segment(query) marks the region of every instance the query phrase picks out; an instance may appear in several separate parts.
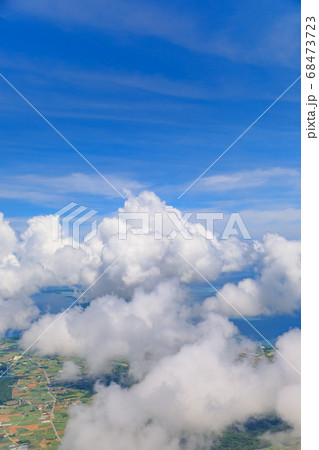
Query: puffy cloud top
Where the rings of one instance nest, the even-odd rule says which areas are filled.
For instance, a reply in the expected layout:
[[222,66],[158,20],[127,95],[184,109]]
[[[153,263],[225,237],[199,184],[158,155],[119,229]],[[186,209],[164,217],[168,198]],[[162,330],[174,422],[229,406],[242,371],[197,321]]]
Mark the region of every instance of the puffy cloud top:
[[[243,242],[236,238],[220,241],[200,224],[186,223],[185,228],[191,239],[186,239],[179,234],[173,239],[155,239],[158,226],[153,213],[162,213],[164,229],[170,234],[172,225],[169,214],[173,212],[179,220],[183,219],[182,212],[167,205],[152,192],[142,192],[138,197],[130,196],[119,211],[120,217],[105,217],[99,225],[97,235],[78,249],[66,246],[52,239],[52,216],[38,216],[29,220],[27,229],[19,239],[1,215],[0,221],[1,247],[0,251],[1,303],[3,313],[0,320],[0,333],[4,334],[10,328],[25,330],[20,343],[26,349],[44,332],[32,348],[41,354],[48,355],[57,353],[68,357],[77,356],[85,359],[93,375],[107,369],[110,359],[127,358],[136,384],[125,390],[116,385],[98,387],[92,405],[73,407],[61,448],[82,450],[91,446],[123,450],[129,447],[133,450],[156,450],[209,449],[214,435],[235,422],[243,422],[253,415],[275,412],[292,425],[298,436],[300,423],[300,406],[299,401],[300,331],[295,329],[279,338],[273,364],[269,364],[264,360],[255,365],[250,358],[239,358],[240,352],[255,353],[257,343],[240,337],[238,330],[227,317],[236,315],[225,299],[246,316],[292,312],[300,306],[300,244],[277,235],[266,234],[262,242]],[[84,308],[79,304],[62,314],[46,314],[36,319],[39,312],[29,296],[46,286],[60,286],[78,284],[87,287],[106,270],[104,275],[90,290],[90,303]],[[238,284],[228,283],[220,290],[221,296],[210,297],[200,306],[188,301],[187,283],[202,281],[202,275],[213,282],[224,272],[239,271],[255,264],[256,277],[243,279]],[[138,236],[130,224],[126,239],[119,239],[119,221],[124,221],[122,213],[149,213],[151,234]],[[73,363],[67,362],[60,375],[64,379],[74,379],[80,373]]]

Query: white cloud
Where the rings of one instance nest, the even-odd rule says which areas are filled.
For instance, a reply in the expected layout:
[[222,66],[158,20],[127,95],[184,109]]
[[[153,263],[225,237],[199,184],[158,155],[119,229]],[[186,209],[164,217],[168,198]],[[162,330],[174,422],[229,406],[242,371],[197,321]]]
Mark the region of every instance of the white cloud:
[[[77,250],[54,241],[52,231],[52,216],[38,216],[28,220],[28,227],[16,244],[15,251],[9,254],[0,269],[3,280],[0,291],[5,296],[11,296],[22,292],[30,296],[43,287],[51,285],[57,286],[75,284],[89,285],[126,250],[125,257],[121,258],[94,288],[95,292],[99,294],[114,292],[121,294],[132,293],[133,288],[143,283],[147,289],[159,280],[179,276],[185,282],[200,280],[200,276],[181,258],[178,252],[183,253],[208,279],[216,279],[222,271],[241,270],[258,258],[258,252],[253,244],[244,243],[235,238],[229,241],[219,241],[215,238],[207,239],[205,228],[199,224],[187,224],[187,228],[193,239],[185,240],[180,235],[174,240],[155,240],[153,235],[135,235],[129,232],[127,240],[118,240],[118,217],[105,217],[100,224],[97,236]],[[130,195],[124,206],[118,211],[139,212],[175,212],[178,217],[182,217],[181,212],[165,204],[153,193],[144,191],[137,197]],[[3,232],[13,234],[7,224]],[[2,251],[7,251],[4,245]]]
[[[110,446],[115,450],[125,450],[129,441],[131,449],[160,450],[165,447],[174,450],[185,448],[191,450],[195,448],[206,450],[211,448],[212,436],[237,421],[243,422],[253,415],[266,414],[275,411],[280,414],[283,412],[285,420],[298,428],[298,398],[287,396],[287,391],[295,395],[296,377],[291,366],[289,374],[276,355],[274,364],[260,363],[255,367],[247,361],[236,361],[239,352],[243,347],[233,337],[235,329],[230,323],[216,315],[211,315],[207,320],[206,335],[190,345],[185,345],[176,354],[165,357],[138,383],[125,390],[114,384],[107,388],[98,386],[92,405],[73,408],[63,441],[62,448],[85,450],[89,444],[97,447]],[[296,331],[293,331],[285,337],[291,353],[294,349]]]
[[80,367],[72,361],[66,361],[63,366],[63,367],[58,376],[59,381],[67,382],[74,381],[78,379],[81,373]]
[[[226,20],[226,32],[224,27],[220,29],[216,17],[224,14],[224,10],[215,9],[213,14],[203,6],[200,11],[193,8],[191,14],[187,9],[177,11],[173,5],[162,7],[153,2],[118,0],[109,0],[107,5],[100,0],[96,0],[93,9],[88,1],[69,0],[67,4],[61,0],[57,0],[53,9],[50,2],[43,0],[40,4],[34,0],[25,1],[17,0],[4,11],[4,15],[21,14],[35,16],[42,20],[49,20],[59,25],[63,28],[73,26],[89,28],[96,28],[105,32],[126,36],[131,35],[150,36],[160,38],[196,52],[218,55],[236,62],[260,64],[276,64],[291,67],[298,53],[298,45],[292,45],[292,42],[298,42],[298,28],[299,10],[284,10],[274,16],[269,17],[267,11],[257,19],[259,33],[256,38],[256,23],[252,24],[245,18],[245,8],[232,6],[230,15]],[[279,34],[284,36],[279,44],[276,38]]]
[[197,189],[203,191],[216,192],[237,190],[244,189],[250,189],[268,184],[282,186],[283,184],[288,185],[294,185],[298,186],[300,183],[300,174],[298,170],[275,167],[277,168],[265,169],[259,169],[248,171],[233,172],[230,174],[218,175],[214,175],[202,178],[198,183]]
[[2,281],[0,288],[0,293],[5,297],[9,297],[21,295],[31,295],[39,291],[42,287],[51,286],[60,286],[79,283],[81,279],[86,284],[86,271],[89,270],[90,264],[95,265],[94,255],[90,254],[89,248],[86,252],[82,250],[77,251],[70,247],[64,246],[60,243],[53,240],[52,227],[52,220],[53,216],[38,216],[29,220],[27,230],[22,234],[21,238],[16,245],[15,251],[5,258],[0,268],[0,273]]
[[[282,355],[275,354],[273,365],[261,360],[256,367],[250,359],[239,360],[238,356],[242,351],[255,352],[256,343],[245,339],[237,340],[238,329],[226,318],[212,312],[204,314],[201,321],[195,323],[191,322],[192,306],[185,307],[185,293],[175,280],[160,283],[151,293],[138,288],[130,301],[109,296],[93,300],[85,310],[70,310],[34,347],[42,354],[77,355],[86,359],[92,372],[97,373],[106,368],[109,361],[115,358],[125,358],[129,360],[131,373],[137,381],[130,389],[123,389],[115,385],[108,387],[98,386],[92,405],[73,408],[61,448],[76,449],[87,448],[88,442],[98,447],[110,445],[116,450],[125,450],[129,441],[131,450],[143,448],[149,450],[193,448],[209,449],[213,433],[218,433],[234,422],[242,422],[255,415],[276,412],[293,426],[297,437],[299,432],[299,397],[289,397],[289,393],[296,394],[300,381],[299,375],[287,361],[300,371],[300,330],[292,330],[278,339],[277,346]],[[23,335],[22,345],[26,348],[49,324],[54,317],[46,316]],[[181,439],[186,439],[188,446],[180,447]]]
[[[194,338],[195,329],[190,322],[190,309],[184,305],[185,293],[176,280],[167,280],[159,283],[150,293],[141,288],[135,290],[130,301],[114,296],[106,296],[93,300],[85,310],[78,307],[71,310],[65,315],[60,317],[55,326],[50,329],[34,347],[42,354],[53,354],[57,352],[66,356],[78,355],[86,359],[92,372],[97,373],[105,367],[110,360],[118,358],[129,358],[132,364],[132,370],[135,376],[141,376],[149,365],[153,364],[154,360],[179,348],[182,343],[191,342]],[[35,341],[37,337],[45,331],[57,316],[45,315],[23,334],[22,343],[26,348]],[[146,353],[152,356],[145,360]]]
[[34,304],[30,298],[24,297],[23,298],[19,297],[19,298],[4,299],[0,298],[0,308],[1,312],[0,319],[0,336],[4,336],[7,331],[26,330],[31,324],[34,319],[38,316],[39,312],[38,308]]
[[[18,176],[2,177],[0,185],[0,198],[15,199],[23,199],[33,203],[48,206],[56,206],[61,207],[63,203],[68,201],[70,194],[77,195],[79,194],[104,198],[118,198],[119,194],[98,175],[88,175],[81,173],[73,173],[67,176],[53,177],[31,174]],[[126,190],[134,192],[143,188],[143,185],[124,176],[118,175],[106,174],[105,177],[110,181],[121,191]]]
[[248,278],[241,281],[238,284],[228,283],[219,290],[220,294],[205,300],[203,307],[205,311],[213,310],[231,316],[239,316],[238,312],[233,307],[246,316],[255,316],[261,314],[265,314],[292,313],[300,307],[300,242],[296,241],[289,241],[278,235],[267,234],[264,238],[263,254],[260,274],[254,279]]
[[4,219],[4,217],[2,213],[0,213],[0,235],[1,239],[0,252],[0,261],[11,254],[12,254],[15,249],[16,243],[17,243],[17,239],[14,232],[10,226],[8,221]]
[[[38,216],[28,220],[28,227],[18,240],[7,222],[2,220],[0,230],[3,236],[0,253],[4,255],[0,265],[0,274],[2,279],[0,294],[4,298],[14,298],[30,296],[47,286],[61,286],[78,284],[84,287],[89,285],[120,256],[125,253],[89,291],[90,298],[112,293],[129,298],[139,285],[149,292],[159,282],[177,277],[183,282],[203,281],[201,277],[179,254],[183,254],[198,271],[211,281],[216,280],[222,272],[241,271],[257,262],[263,253],[264,266],[261,277],[250,281],[243,281],[239,286],[225,285],[224,290],[234,290],[234,295],[227,293],[235,303],[247,313],[274,311],[290,311],[298,306],[298,243],[288,241],[278,236],[266,236],[264,246],[256,242],[242,242],[234,237],[228,240],[219,240],[209,233],[207,238],[207,230],[199,223],[185,225],[192,238],[186,241],[180,234],[173,240],[155,240],[153,235],[136,235],[129,232],[127,240],[119,240],[118,235],[118,217],[105,217],[99,225],[97,236],[84,245],[78,250],[54,241],[52,233],[52,216]],[[174,212],[181,219],[182,213],[163,202],[153,193],[145,191],[137,196],[130,195],[120,212],[161,212],[165,214]],[[244,306],[249,299],[256,311]],[[151,233],[156,225],[151,220]],[[250,289],[255,291],[254,298],[251,297]]]
[[[99,387],[92,405],[74,408],[63,443],[64,449],[111,446],[116,450],[126,449],[128,441],[132,450],[181,449],[181,438],[189,450],[209,448],[212,433],[218,433],[235,421],[244,421],[252,415],[276,412],[293,425],[298,435],[299,408],[298,397],[290,399],[290,394],[297,395],[299,379],[293,368],[277,354],[272,365],[262,361],[254,367],[250,358],[238,360],[240,351],[255,352],[256,342],[238,338],[238,330],[223,314],[235,315],[225,305],[214,298],[206,300],[203,309],[189,303],[187,290],[180,284],[202,280],[199,274],[178,255],[179,251],[212,282],[223,272],[237,271],[255,264],[260,269],[255,278],[244,280],[237,284],[226,284],[221,290],[245,314],[267,314],[292,311],[299,306],[299,242],[287,240],[277,235],[266,235],[263,243],[246,243],[234,238],[223,242],[210,235],[207,240],[205,228],[199,224],[186,224],[192,239],[154,240],[154,236],[136,235],[129,231],[127,240],[119,240],[117,217],[107,217],[99,224],[97,236],[78,250],[52,240],[50,216],[39,216],[29,220],[28,228],[18,240],[7,222],[0,229],[10,240],[2,248],[1,274],[3,281],[0,288],[6,300],[1,301],[4,311],[0,324],[0,333],[10,328],[26,329],[20,343],[26,349],[56,320],[56,324],[35,343],[33,349],[43,355],[58,354],[70,357],[78,356],[86,360],[91,374],[97,374],[107,368],[111,360],[121,358],[129,359],[131,375],[137,380],[128,390],[117,386]],[[90,291],[91,302],[83,309],[79,304],[62,316],[47,314],[31,324],[39,313],[27,296],[46,286],[80,284],[86,287],[121,254],[125,248],[127,252]],[[138,196],[130,195],[120,212],[175,212],[180,219],[183,213],[163,203],[154,193],[144,191]],[[293,365],[298,366],[299,331],[292,331],[278,339],[278,349]],[[150,222],[154,232],[155,221]]]

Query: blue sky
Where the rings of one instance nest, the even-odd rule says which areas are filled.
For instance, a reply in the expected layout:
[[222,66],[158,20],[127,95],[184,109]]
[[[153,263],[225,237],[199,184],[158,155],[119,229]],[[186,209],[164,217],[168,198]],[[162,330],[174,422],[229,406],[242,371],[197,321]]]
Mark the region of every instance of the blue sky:
[[[300,3],[296,1],[228,1],[121,1],[61,1],[50,1],[0,1],[1,72],[102,173],[121,190],[125,188],[137,193],[142,189],[151,189],[169,203],[183,210],[241,211],[248,222],[254,238],[268,231],[277,231],[291,238],[299,236],[300,98],[300,81],[181,199],[177,197],[300,75],[299,40]],[[72,201],[94,208],[102,215],[118,208],[124,202],[4,81],[0,80],[1,161],[0,210],[15,222],[37,214],[51,213]]]

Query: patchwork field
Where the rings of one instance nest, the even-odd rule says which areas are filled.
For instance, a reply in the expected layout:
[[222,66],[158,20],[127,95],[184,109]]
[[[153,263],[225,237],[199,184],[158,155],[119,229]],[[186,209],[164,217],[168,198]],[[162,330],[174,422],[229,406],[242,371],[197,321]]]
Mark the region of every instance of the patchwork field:
[[[86,403],[90,401],[92,394],[92,383],[82,381],[79,385],[59,383],[58,374],[67,358],[55,357],[38,357],[34,355],[30,356],[26,355],[19,359],[22,352],[18,347],[16,338],[8,338],[0,341],[0,374],[5,372],[9,366],[13,364],[11,369],[0,379],[0,448],[40,449],[45,448],[56,449],[64,432],[68,416],[69,407],[78,403]],[[82,374],[86,373],[85,364],[77,359],[76,363],[81,367]]]
[[[56,356],[52,357],[41,357],[34,355],[25,355],[20,358],[22,351],[18,345],[18,339],[14,338],[0,339],[0,375],[4,375],[0,379],[0,449],[18,449],[22,450],[39,449],[57,449],[59,445],[67,424],[70,406],[91,401],[94,391],[94,384],[97,378],[90,378],[84,361],[77,359],[71,360],[79,366],[81,374],[75,381],[69,382],[61,381],[59,377],[64,363],[70,359]],[[233,426],[226,430],[215,441],[213,448],[217,450],[281,450],[285,449],[300,450],[300,444],[298,440],[294,446],[275,444],[269,447],[269,440],[263,439],[264,433],[275,433],[287,431],[290,427],[275,415],[265,417],[253,418],[242,426]],[[112,361],[111,365],[98,380],[107,385],[113,381],[127,387],[133,383],[128,374],[129,365],[127,361]],[[240,353],[239,359],[250,358],[253,364],[257,364],[261,359],[267,359],[271,364],[274,352],[272,348],[260,347],[256,354]]]

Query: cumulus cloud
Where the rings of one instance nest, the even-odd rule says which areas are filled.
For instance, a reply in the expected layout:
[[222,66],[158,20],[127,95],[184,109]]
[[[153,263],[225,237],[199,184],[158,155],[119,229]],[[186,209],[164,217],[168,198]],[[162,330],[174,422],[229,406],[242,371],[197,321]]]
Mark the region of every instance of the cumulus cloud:
[[[290,397],[298,387],[294,370],[290,366],[289,371],[277,357],[273,364],[261,363],[254,367],[250,362],[238,360],[238,353],[244,346],[234,339],[235,327],[226,320],[215,314],[210,314],[207,325],[207,335],[190,345],[184,345],[174,354],[162,358],[141,381],[129,389],[124,389],[114,384],[108,387],[98,386],[92,405],[73,408],[62,445],[65,449],[85,449],[89,445],[109,447],[115,450],[124,450],[129,442],[132,449],[159,450],[168,448],[173,450],[186,449],[210,450],[215,435],[232,423],[245,421],[251,416],[275,411],[292,424],[299,428],[298,415],[299,408],[298,398]],[[296,331],[284,337],[290,352],[294,352]]]
[[70,381],[74,381],[78,379],[81,373],[80,368],[79,366],[72,361],[66,361],[64,364],[62,369],[59,374],[58,379],[61,381],[69,382]]
[[262,314],[292,313],[300,307],[300,242],[296,241],[289,241],[279,235],[273,234],[266,234],[264,238],[263,252],[260,272],[255,279],[249,278],[242,280],[238,284],[228,283],[219,291],[220,295],[208,298],[204,303],[203,307],[205,311],[213,310],[231,316],[237,316],[239,311],[243,314],[249,316],[254,316]]
[[[278,355],[276,356],[286,381],[285,387],[280,392],[277,399],[276,409],[281,417],[293,426],[296,434],[300,433],[301,419],[301,394],[300,377],[297,372],[291,372],[285,360]],[[295,329],[287,333],[286,333],[279,337],[276,345],[278,349],[289,361],[300,373],[301,367],[301,333],[299,329]]]
[[0,319],[0,336],[4,336],[7,331],[25,330],[29,327],[34,319],[38,316],[39,312],[38,308],[36,307],[31,299],[26,297],[27,298],[12,299],[8,300],[0,298],[0,308],[1,312]]
[[[120,213],[150,213],[150,235],[139,235],[132,232],[132,224],[125,240],[118,240],[118,230],[119,224],[117,218],[104,218],[99,227],[99,239],[104,243],[101,256],[103,266],[107,266],[126,249],[125,257],[110,270],[110,281],[114,283],[118,290],[120,286],[126,289],[125,294],[130,294],[133,288],[143,283],[144,287],[151,288],[153,284],[165,278],[179,277],[182,282],[188,283],[202,280],[201,276],[178,254],[182,253],[194,267],[210,280],[215,280],[223,271],[240,271],[253,263],[259,257],[259,247],[255,242],[247,243],[235,238],[228,240],[219,240],[199,223],[186,223],[185,228],[191,239],[186,239],[179,233],[175,239],[154,239],[154,235],[159,232],[158,225],[154,219],[154,213],[161,213],[163,218],[163,225],[165,236],[169,236],[172,225],[168,216],[172,214],[181,221],[183,216],[181,211],[168,205],[151,192],[145,191],[138,196],[130,196],[123,207],[119,209]],[[102,293],[97,288],[96,293]],[[119,221],[123,220],[121,215]]]
[[[9,329],[25,329],[36,316],[38,312],[31,300],[23,300],[47,286],[80,285],[84,287],[89,286],[103,271],[108,270],[89,292],[91,299],[109,294],[125,298],[131,298],[136,288],[143,286],[144,291],[151,291],[154,286],[162,281],[177,278],[186,283],[203,280],[193,266],[208,279],[214,281],[224,272],[239,271],[261,262],[261,270],[255,279],[244,279],[236,285],[228,283],[221,290],[221,294],[245,315],[270,314],[281,312],[290,312],[299,307],[299,242],[289,241],[277,235],[266,235],[263,244],[256,242],[243,242],[235,237],[225,240],[219,240],[199,223],[186,223],[185,228],[191,239],[185,239],[179,234],[173,239],[154,240],[158,225],[154,219],[154,213],[162,213],[164,225],[168,234],[173,226],[167,215],[172,213],[182,221],[182,213],[159,199],[154,193],[145,191],[137,196],[130,195],[123,208],[119,209],[120,217],[105,217],[99,225],[97,236],[81,246],[79,250],[53,240],[52,231],[53,216],[38,216],[29,220],[27,230],[18,238],[6,220],[1,215],[0,222],[1,243],[0,248],[0,273],[1,279],[0,294],[3,299],[4,311],[2,315],[1,328],[2,335]],[[123,240],[119,239],[119,221],[123,221],[121,213],[148,213],[150,217],[150,235],[134,234],[133,224],[129,224],[127,238]],[[230,316],[235,315],[234,310],[222,299],[213,296],[204,303],[204,311],[214,310]],[[189,261],[191,265],[181,257],[180,252]],[[120,258],[114,266],[110,267],[117,258]]]
[[53,240],[52,228],[53,216],[38,216],[33,218],[28,221],[28,227],[17,243],[14,251],[6,257],[0,268],[0,274],[2,282],[0,288],[0,293],[6,297],[10,297],[23,294],[27,295],[31,295],[37,292],[43,287],[55,285],[58,286],[79,283],[82,277],[84,285],[87,281],[85,275],[82,275],[82,271],[88,268],[94,257],[90,252],[89,249],[76,251],[76,250]]
[[55,319],[59,318],[55,325],[35,344],[35,348],[42,354],[53,354],[57,353],[67,356],[77,355],[86,359],[92,372],[97,373],[104,368],[109,360],[120,358],[129,358],[135,376],[139,377],[157,359],[176,350],[185,342],[192,342],[195,337],[195,328],[189,320],[191,313],[189,307],[185,306],[185,291],[176,280],[167,280],[158,284],[151,292],[147,292],[142,288],[137,288],[130,301],[120,297],[108,295],[92,301],[87,308],[76,307],[63,316],[45,315],[28,330],[24,334],[21,342],[23,346],[27,347],[34,342],[39,335],[43,333]]
[[[205,313],[195,324],[192,320],[192,306],[185,306],[186,292],[175,279],[162,282],[151,291],[137,288],[130,301],[113,296],[105,296],[92,301],[86,309],[72,309],[57,322],[55,330],[51,330],[34,346],[41,355],[58,353],[67,356],[77,355],[86,359],[92,372],[99,373],[114,358],[126,358],[130,364],[130,370],[136,382],[129,388],[124,389],[116,385],[108,387],[98,386],[92,405],[76,407],[72,411],[62,448],[75,449],[87,448],[89,442],[97,447],[108,446],[115,450],[124,450],[129,442],[132,449],[159,450],[163,448],[180,449],[210,449],[215,436],[234,422],[243,422],[251,416],[276,412],[299,432],[299,403],[298,394],[300,362],[300,330],[293,330],[280,337],[276,345],[281,353],[275,355],[273,365],[262,359],[256,366],[249,358],[239,359],[240,352],[255,353],[257,343],[238,336],[238,329],[226,317],[214,312]],[[21,342],[26,348],[49,324],[54,317],[46,316],[25,333]]]
[[[153,213],[162,213],[164,230],[170,235],[172,227],[169,212],[182,220],[182,212],[166,204],[153,193],[144,191],[137,197],[131,195],[119,211],[120,217],[105,217],[99,225],[97,235],[78,250],[52,240],[52,216],[41,216],[30,219],[27,230],[18,239],[4,220],[0,232],[11,237],[3,248],[0,271],[3,279],[1,288],[4,313],[0,327],[3,333],[11,326],[25,330],[20,343],[26,349],[55,321],[53,326],[34,345],[33,349],[43,355],[77,356],[86,360],[91,374],[98,374],[104,371],[112,360],[126,358],[129,362],[130,374],[136,382],[126,390],[116,385],[98,386],[92,405],[74,407],[61,448],[83,449],[93,445],[99,448],[109,447],[116,450],[129,448],[151,450],[210,449],[215,436],[234,422],[243,422],[252,416],[275,412],[293,427],[295,435],[299,434],[300,414],[299,397],[300,379],[293,366],[299,370],[300,335],[298,330],[293,330],[279,338],[277,345],[281,355],[276,354],[272,365],[263,360],[254,365],[250,358],[239,358],[240,352],[255,353],[257,343],[239,336],[238,330],[226,316],[235,315],[226,302],[214,297],[207,299],[201,307],[190,302],[187,284],[203,280],[197,271],[213,282],[224,272],[237,271],[255,265],[256,277],[243,280],[237,284],[227,283],[220,292],[245,315],[270,314],[294,311],[299,305],[299,243],[276,235],[267,234],[262,242],[242,242],[236,238],[219,240],[198,223],[186,223],[185,228],[191,239],[186,239],[178,234],[175,239],[155,239],[158,225]],[[91,291],[84,308],[80,303],[64,314],[46,314],[36,319],[38,311],[28,296],[48,285],[90,285],[106,268],[110,268]],[[127,239],[119,239],[119,221],[124,220],[120,213],[149,213],[151,233],[147,235],[136,234],[133,223],[129,225]],[[68,362],[60,375],[65,379],[77,377],[78,369]],[[178,254],[184,254],[190,265]],[[125,251],[124,256],[110,266]]]
[[[0,252],[2,256],[0,267],[0,275],[2,282],[0,286],[0,295],[4,298],[14,298],[30,296],[47,286],[79,285],[86,287],[93,283],[99,275],[108,269],[103,278],[90,289],[90,296],[95,297],[111,293],[126,297],[131,296],[135,288],[142,285],[145,289],[149,289],[162,280],[178,277],[184,282],[200,281],[201,277],[178,253],[182,253],[207,279],[214,280],[223,272],[239,271],[252,264],[259,257],[260,249],[257,243],[242,242],[234,237],[228,240],[219,240],[207,231],[203,225],[188,223],[184,226],[191,239],[185,239],[179,233],[175,239],[155,239],[154,235],[158,230],[153,218],[155,213],[163,214],[164,228],[173,227],[168,215],[172,214],[181,220],[182,213],[159,199],[154,193],[145,191],[137,196],[130,195],[123,208],[119,208],[119,213],[147,213],[151,216],[150,235],[134,235],[132,223],[129,227],[127,239],[119,240],[119,223],[123,223],[122,216],[105,217],[99,225],[97,235],[88,242],[83,244],[79,250],[53,240],[52,225],[55,216],[38,216],[30,219],[26,231],[18,238],[8,223],[1,216],[0,227],[1,238]],[[119,258],[117,263],[110,267]]]
[[166,225],[169,221],[167,214],[173,214],[182,220],[182,212],[163,203],[154,193],[145,191],[138,196],[130,196],[123,208],[119,208],[119,213],[149,213],[151,218],[150,235],[138,235],[133,233],[131,225],[126,239],[119,239],[119,222],[124,222],[120,217],[105,217],[99,225],[97,236],[84,245],[78,250],[53,240],[52,228],[53,216],[38,216],[28,220],[28,227],[17,243],[14,233],[6,222],[1,229],[3,233],[10,234],[11,241],[7,240],[1,251],[5,253],[7,258],[3,263],[0,269],[4,283],[1,284],[0,291],[4,296],[11,296],[22,292],[29,295],[48,285],[89,284],[108,266],[126,250],[125,257],[109,271],[106,277],[110,283],[99,283],[100,293],[118,292],[121,287],[131,293],[135,287],[141,284],[151,286],[157,281],[178,276],[184,283],[199,280],[200,276],[179,256],[178,252],[183,253],[197,269],[210,279],[216,279],[222,271],[240,271],[256,260],[258,253],[257,246],[233,238],[228,241],[219,241],[200,224],[187,223],[185,227],[191,239],[186,240],[179,233],[175,239],[154,240],[154,234],[157,230],[152,219],[155,212],[163,214]]
[[1,239],[0,254],[0,261],[5,264],[5,258],[9,256],[14,250],[16,245],[17,239],[15,234],[10,225],[8,221],[4,219],[4,217],[2,213],[0,213],[0,235]]

